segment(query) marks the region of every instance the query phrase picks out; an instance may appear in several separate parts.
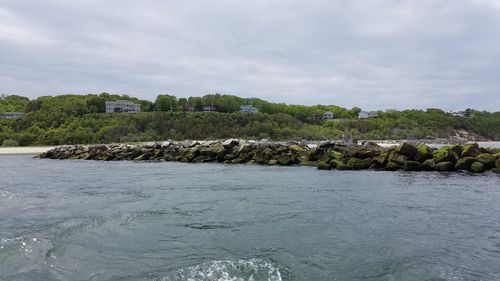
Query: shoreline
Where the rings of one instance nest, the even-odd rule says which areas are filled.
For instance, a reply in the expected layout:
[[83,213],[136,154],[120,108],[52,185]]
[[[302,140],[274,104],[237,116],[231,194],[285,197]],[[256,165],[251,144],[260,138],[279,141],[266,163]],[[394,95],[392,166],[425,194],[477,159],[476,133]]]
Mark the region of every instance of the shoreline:
[[36,155],[47,152],[48,151],[55,148],[57,146],[28,146],[24,147],[0,147],[0,155]]
[[[59,146],[24,146],[22,147],[0,147],[0,155],[21,155],[25,154],[32,155],[38,155],[46,152]],[[380,146],[386,148],[393,146],[397,146],[406,141],[404,140],[363,140],[365,141],[375,143]],[[500,141],[489,141],[485,142],[475,142],[481,147],[485,147],[500,148]],[[432,147],[439,147],[454,144],[452,143],[426,143]],[[322,141],[307,141],[313,147]],[[155,142],[141,142],[135,144],[151,144]],[[82,146],[88,146],[99,145],[97,144],[91,144],[87,145]],[[209,141],[198,141],[201,142],[211,142]],[[418,139],[415,143],[419,143]],[[61,146],[67,146],[65,145],[58,145]],[[111,145],[110,143],[105,145]]]

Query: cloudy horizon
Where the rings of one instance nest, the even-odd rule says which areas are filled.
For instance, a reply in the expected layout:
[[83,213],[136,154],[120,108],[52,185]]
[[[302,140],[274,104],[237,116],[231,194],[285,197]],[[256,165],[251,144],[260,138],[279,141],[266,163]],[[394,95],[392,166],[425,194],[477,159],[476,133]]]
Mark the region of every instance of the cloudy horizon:
[[22,95],[30,97],[70,93],[84,94],[106,92],[129,95],[153,101],[159,93],[173,94],[179,97],[198,96],[215,92],[295,104],[334,104],[345,107],[357,106],[369,110],[394,108],[398,109],[435,107],[451,110],[470,108],[500,112],[500,2],[493,0],[472,0],[454,1],[434,0],[298,1],[273,0],[269,1],[234,1],[226,0],[204,1],[117,1],[78,0],[0,1],[0,93]]

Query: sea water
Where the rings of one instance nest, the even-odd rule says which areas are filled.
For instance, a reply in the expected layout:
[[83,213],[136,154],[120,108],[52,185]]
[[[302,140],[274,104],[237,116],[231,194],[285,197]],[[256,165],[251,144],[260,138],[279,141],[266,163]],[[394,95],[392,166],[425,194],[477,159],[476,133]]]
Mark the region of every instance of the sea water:
[[0,156],[0,280],[287,280],[500,280],[500,176],[491,173],[476,175],[465,173],[350,171],[322,171],[307,167],[273,167],[253,165],[197,164],[154,162],[111,162],[35,159],[25,156]]

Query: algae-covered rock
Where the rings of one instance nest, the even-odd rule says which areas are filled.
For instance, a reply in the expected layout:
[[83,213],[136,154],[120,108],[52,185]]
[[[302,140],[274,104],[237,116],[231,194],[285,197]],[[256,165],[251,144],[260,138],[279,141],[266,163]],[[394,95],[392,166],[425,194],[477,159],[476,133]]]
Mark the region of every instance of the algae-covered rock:
[[470,170],[471,167],[473,163],[477,161],[476,158],[472,157],[463,157],[458,160],[455,166],[455,169],[458,170]]
[[498,167],[491,169],[491,172],[495,173],[500,174],[500,167]]
[[417,152],[414,157],[414,160],[420,162],[424,162],[425,160],[433,158],[433,150],[428,146],[424,143],[421,143],[417,145]]
[[343,157],[347,159],[352,157],[361,159],[372,158],[380,155],[380,151],[375,149],[367,148],[357,147],[351,146],[353,147],[346,147],[342,149],[343,153]]
[[214,158],[209,156],[200,155],[196,157],[197,158],[192,159],[192,162],[200,163],[209,162],[213,162],[215,159]]
[[330,170],[331,168],[330,164],[326,161],[321,161],[317,163],[317,169],[322,170]]
[[497,159],[495,162],[495,166],[498,168],[500,168],[500,159]]
[[426,170],[426,168],[424,164],[416,161],[405,161],[403,165],[403,170],[408,171],[421,171]]
[[401,170],[403,168],[402,165],[399,164],[394,162],[388,162],[386,166],[385,167],[386,170],[391,171]]
[[470,171],[474,173],[483,173],[485,169],[484,165],[481,162],[478,161],[474,162],[471,166]]
[[279,162],[275,159],[271,159],[273,160],[269,160],[268,165],[277,165],[278,163]]
[[323,151],[322,150],[312,149],[308,151],[306,155],[306,160],[309,161],[316,161],[318,160],[320,155],[321,155]]
[[376,156],[376,161],[379,166],[385,166],[389,161],[389,157],[392,151],[388,150],[386,151],[381,152],[379,156],[377,158]]
[[279,164],[284,166],[293,164],[292,158],[287,154],[281,154],[283,155],[279,155],[276,159]]
[[417,148],[411,144],[406,142],[402,142],[399,147],[395,150],[397,154],[403,155],[409,158],[409,159],[413,159],[413,158],[417,152]]
[[476,157],[477,161],[482,163],[484,165],[484,169],[486,169],[487,170],[495,167],[495,161],[496,161],[493,155],[489,154],[481,154]]
[[462,154],[461,152],[461,157],[475,157],[481,154],[481,151],[479,145],[476,143],[472,143],[470,144],[465,144],[463,147]]
[[428,159],[424,161],[423,164],[425,166],[426,170],[432,171],[433,169],[434,171],[435,164],[434,159]]
[[463,151],[463,147],[460,145],[452,145],[451,144],[450,149],[455,157],[456,161],[457,160],[460,158]]
[[405,162],[409,160],[410,159],[406,156],[399,154],[398,154],[395,152],[393,152],[391,156],[390,154],[389,161],[392,162],[396,163],[401,166],[405,163],[403,162]]
[[450,162],[446,161],[444,162],[440,162],[435,164],[434,166],[434,170],[439,171],[453,171],[455,166],[453,162]]
[[328,151],[328,155],[330,158],[337,159],[341,159],[343,158],[343,154],[342,152],[335,149],[332,149]]
[[293,151],[298,153],[303,152],[305,151],[305,147],[297,145],[298,144],[293,144],[295,145],[290,145],[288,148]]
[[453,151],[452,152],[452,147],[448,146],[444,146],[433,152],[433,158],[436,164],[437,164],[441,162],[450,162],[455,163],[457,159],[457,158]]
[[373,159],[369,158],[363,159],[355,158],[353,157],[348,160],[346,164],[349,168],[354,170],[365,169],[369,168],[373,161]]
[[334,159],[330,161],[330,164],[332,168],[336,168],[338,170],[348,170],[350,169],[348,165],[347,167],[347,164],[340,160],[338,160]]

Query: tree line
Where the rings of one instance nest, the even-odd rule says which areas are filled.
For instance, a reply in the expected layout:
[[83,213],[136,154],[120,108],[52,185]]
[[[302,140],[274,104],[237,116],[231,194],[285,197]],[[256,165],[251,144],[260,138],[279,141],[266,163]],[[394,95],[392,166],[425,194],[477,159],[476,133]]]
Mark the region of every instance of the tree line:
[[[212,139],[234,137],[253,139],[292,140],[308,140],[337,139],[345,135],[360,139],[394,139],[440,137],[448,137],[459,129],[489,139],[500,140],[500,112],[490,112],[467,109],[459,117],[439,109],[391,111],[379,111],[377,118],[357,119],[360,108],[349,109],[333,105],[290,105],[283,103],[274,103],[256,98],[244,98],[232,95],[211,94],[200,97],[179,98],[166,94],[158,95],[154,102],[124,95],[103,94],[45,96],[30,100],[25,97],[12,95],[0,97],[0,115],[4,112],[21,111],[25,113],[21,119],[0,119],[0,144],[9,145],[46,145],[149,141],[169,139]],[[128,100],[141,105],[141,113],[105,113],[105,101]],[[218,112],[207,113],[199,112],[185,112],[186,107],[191,106],[197,111],[201,111],[205,105],[214,105]],[[252,105],[258,108],[259,113],[251,114],[238,112],[241,105]],[[309,117],[320,115],[327,111],[331,111],[335,118],[330,120],[314,120]]]

